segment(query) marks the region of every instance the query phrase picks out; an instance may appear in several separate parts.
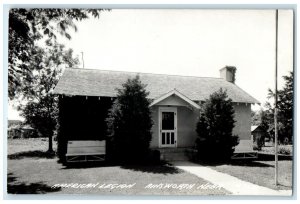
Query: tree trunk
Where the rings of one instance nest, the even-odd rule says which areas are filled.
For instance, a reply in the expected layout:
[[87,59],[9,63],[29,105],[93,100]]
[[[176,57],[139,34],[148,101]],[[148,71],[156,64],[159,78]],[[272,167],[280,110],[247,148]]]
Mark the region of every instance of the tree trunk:
[[52,138],[52,134],[49,134],[48,139],[49,137],[49,142],[48,151],[46,151],[52,153],[53,151]]

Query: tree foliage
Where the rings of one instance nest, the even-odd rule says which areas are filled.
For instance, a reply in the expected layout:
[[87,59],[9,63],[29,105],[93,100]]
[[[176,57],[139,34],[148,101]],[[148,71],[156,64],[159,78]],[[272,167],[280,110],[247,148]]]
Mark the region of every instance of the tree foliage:
[[291,141],[292,141],[293,131],[293,72],[289,72],[291,73],[287,76],[283,76],[283,77],[285,81],[285,85],[278,95],[278,107],[280,118],[280,123],[281,121],[283,127],[282,134],[284,138],[282,139],[287,138]]
[[[288,76],[283,76],[284,81],[285,79],[285,84],[283,88],[282,89],[277,91],[278,100],[277,101],[277,106],[278,112],[277,116],[278,126],[278,136],[279,142],[284,143],[288,142],[287,141],[291,142],[293,138],[293,79],[293,72],[290,72]],[[269,103],[266,104],[266,109],[265,114],[269,119],[267,120],[269,124],[268,133],[274,138],[275,133],[274,132],[274,106],[273,106]],[[270,88],[268,91],[268,98],[274,98],[275,94]]]
[[73,67],[80,63],[78,59],[74,57],[72,49],[65,49],[64,45],[56,44],[50,49],[44,49],[37,47],[35,48],[36,52],[32,59],[28,64],[29,68],[34,67],[39,67],[32,74],[33,76],[28,80],[24,80],[22,84],[19,87],[20,90],[19,101],[25,101],[25,103],[20,102],[19,106],[18,108],[24,118],[26,123],[29,124],[44,136],[49,138],[49,151],[52,151],[52,137],[56,129],[58,113],[57,98],[51,93],[55,87],[61,74],[63,67],[68,66]]
[[259,111],[255,111],[251,110],[251,124],[252,126],[259,125],[260,125],[261,121],[261,119],[260,114],[261,110]]
[[196,130],[198,134],[198,138],[196,142],[200,159],[205,160],[225,160],[230,159],[234,151],[234,147],[238,144],[238,136],[232,134],[232,129],[233,131],[235,121],[234,118],[234,110],[232,105],[232,101],[227,95],[226,91],[220,90],[210,95],[209,99],[208,99],[201,105],[200,116],[197,125]]
[[126,162],[139,161],[144,158],[148,152],[151,139],[152,136],[151,129],[153,123],[151,118],[151,114],[149,106],[151,101],[146,97],[150,94],[145,89],[146,85],[142,84],[138,75],[135,78],[127,80],[118,91],[117,98],[109,112],[107,120],[108,128],[108,135],[112,140],[112,150],[117,160]]
[[44,40],[46,46],[52,46],[56,43],[57,33],[71,40],[71,36],[69,32],[70,28],[78,31],[74,21],[81,21],[90,17],[88,16],[99,17],[101,9],[11,9],[9,13],[9,33],[8,74],[8,82],[9,86],[8,88],[9,98],[13,99],[20,89],[18,87],[26,80],[33,78],[33,71],[41,67],[35,67],[29,66],[32,56],[37,54],[39,51],[35,49],[38,41]]

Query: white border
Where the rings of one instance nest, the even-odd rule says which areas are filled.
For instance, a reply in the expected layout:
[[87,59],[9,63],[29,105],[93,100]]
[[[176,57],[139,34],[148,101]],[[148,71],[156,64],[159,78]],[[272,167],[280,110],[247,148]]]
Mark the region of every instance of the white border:
[[[294,65],[296,79],[298,79],[297,64],[298,54],[297,49],[298,45],[297,36],[297,26],[300,19],[297,14],[297,8],[299,0],[225,0],[174,0],[170,1],[166,0],[154,0],[150,1],[138,0],[125,1],[119,0],[85,0],[84,2],[80,0],[67,1],[63,0],[51,0],[52,6],[65,7],[70,6],[75,8],[77,3],[82,7],[101,7],[95,3],[108,4],[104,6],[114,8],[119,7],[133,8],[142,7],[139,5],[144,5],[147,7],[166,8],[164,7],[189,8],[195,6],[195,8],[210,8],[214,9],[223,8],[232,8],[237,9],[241,8],[252,9],[272,9],[277,8],[286,9],[284,8],[294,9],[295,13],[295,39],[294,44],[295,48],[294,57]],[[297,149],[295,148],[294,172],[293,175],[294,184],[293,186],[294,194],[292,198],[281,198],[273,196],[268,197],[264,196],[197,196],[167,196],[169,197],[157,196],[127,197],[109,196],[75,195],[57,195],[52,196],[48,195],[13,195],[9,196],[5,195],[4,199],[15,199],[13,200],[4,200],[3,203],[20,203],[25,204],[40,203],[39,199],[46,203],[53,203],[53,200],[60,200],[65,203],[82,203],[82,200],[90,200],[87,202],[99,203],[98,199],[103,199],[102,203],[114,203],[118,200],[123,200],[122,203],[140,203],[141,200],[146,203],[153,203],[153,200],[158,203],[163,203],[165,199],[172,199],[172,204],[184,201],[186,203],[199,203],[199,201],[206,203],[214,203],[218,202],[227,203],[240,203],[240,199],[249,204],[254,202],[263,203],[282,204],[283,200],[288,203],[296,203],[298,190],[297,187],[297,170],[296,166],[297,162]],[[45,7],[51,7],[51,4],[40,4],[43,2],[36,0],[2,0],[2,6],[0,10],[2,15],[1,27],[4,31],[0,33],[3,47],[1,57],[1,61],[4,68],[0,72],[0,84],[2,84],[2,91],[0,103],[2,115],[0,122],[0,128],[3,134],[0,141],[3,145],[3,154],[0,154],[0,158],[3,166],[0,170],[2,177],[0,178],[4,185],[0,185],[0,194],[3,201],[3,187],[5,184],[6,175],[3,175],[6,171],[7,166],[5,161],[7,156],[6,147],[7,141],[6,137],[7,123],[7,75],[7,71],[4,71],[7,66],[7,38],[7,26],[7,17],[2,13],[6,12],[11,7],[25,7],[29,8],[34,6]],[[295,116],[294,135],[297,135],[297,119],[298,113],[297,103],[295,105]],[[295,91],[294,97],[297,102],[298,95]],[[298,141],[296,137],[293,145],[298,145]],[[298,84],[295,80],[295,89],[298,90]],[[90,3],[95,5],[86,5]],[[73,199],[69,202],[67,199]],[[22,4],[20,5],[12,5],[14,4]],[[156,4],[155,6],[150,4]]]

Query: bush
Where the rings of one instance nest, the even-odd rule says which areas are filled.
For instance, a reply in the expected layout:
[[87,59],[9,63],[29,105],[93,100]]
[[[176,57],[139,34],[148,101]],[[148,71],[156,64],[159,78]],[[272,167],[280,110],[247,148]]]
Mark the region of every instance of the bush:
[[152,164],[156,164],[160,163],[160,151],[158,150],[150,150],[146,158],[146,162],[148,163],[150,162]]
[[254,138],[253,143],[253,149],[256,150],[261,150],[262,148],[265,144],[265,137],[261,136],[262,135],[258,135]]
[[123,88],[118,90],[117,98],[114,102],[112,107],[109,111],[108,118],[107,117],[108,136],[112,144],[110,151],[112,152],[111,158],[118,161],[127,162],[139,162],[146,158],[149,152],[149,147],[152,136],[151,129],[153,123],[151,118],[151,114],[149,106],[151,101],[146,97],[150,94],[145,89],[145,85],[142,84],[138,76],[133,79],[128,79],[127,82],[122,85]]
[[279,154],[290,155],[292,154],[292,150],[291,146],[279,146],[278,151]]
[[258,146],[257,143],[254,143],[253,146],[253,150],[257,150],[255,151],[261,150],[261,147]]
[[218,160],[220,161],[229,160],[233,154],[235,146],[239,144],[239,139],[237,135],[233,135],[232,131],[234,127],[235,120],[234,119],[234,110],[232,105],[232,101],[227,95],[226,91],[220,90],[214,93],[202,104],[200,112],[200,116],[198,121],[196,130],[198,134],[198,139],[197,137],[196,143],[198,151],[198,156],[200,160],[207,160],[214,161]]

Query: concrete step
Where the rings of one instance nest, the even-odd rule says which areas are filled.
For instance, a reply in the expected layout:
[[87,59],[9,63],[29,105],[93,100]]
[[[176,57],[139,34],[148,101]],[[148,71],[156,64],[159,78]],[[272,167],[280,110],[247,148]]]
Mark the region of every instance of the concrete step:
[[161,158],[162,160],[171,161],[187,161],[188,159],[188,158],[185,154],[185,152],[165,152],[161,153]]

